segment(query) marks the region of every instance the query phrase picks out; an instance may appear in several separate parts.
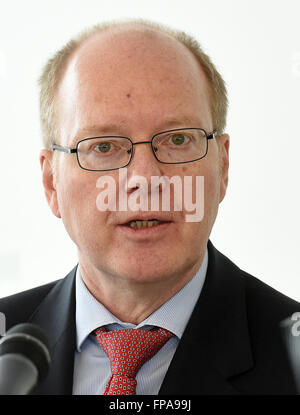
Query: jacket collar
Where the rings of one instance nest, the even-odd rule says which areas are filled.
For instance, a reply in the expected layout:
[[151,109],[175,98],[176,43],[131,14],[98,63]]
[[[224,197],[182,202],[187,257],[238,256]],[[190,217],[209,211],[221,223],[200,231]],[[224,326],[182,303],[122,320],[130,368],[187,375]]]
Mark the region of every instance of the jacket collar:
[[[202,291],[171,363],[160,390],[159,394],[207,394],[238,393],[230,384],[228,378],[243,373],[250,369],[253,365],[246,311],[245,290],[241,270],[217,250],[209,240],[208,245],[208,252],[209,260],[206,278]],[[72,394],[73,380],[74,356],[76,347],[75,300],[75,281],[76,267],[50,291],[29,321],[40,326],[49,335],[52,360],[48,375],[42,384],[35,390],[33,394]]]

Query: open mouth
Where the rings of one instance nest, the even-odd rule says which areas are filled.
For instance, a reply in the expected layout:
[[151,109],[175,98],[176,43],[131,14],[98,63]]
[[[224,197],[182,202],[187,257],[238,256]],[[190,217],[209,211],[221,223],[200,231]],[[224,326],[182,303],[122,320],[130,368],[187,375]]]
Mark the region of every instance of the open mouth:
[[169,223],[169,222],[157,220],[158,219],[153,219],[149,220],[134,220],[127,223],[122,226],[127,226],[133,229],[141,229],[155,227],[155,226],[159,226],[160,224]]

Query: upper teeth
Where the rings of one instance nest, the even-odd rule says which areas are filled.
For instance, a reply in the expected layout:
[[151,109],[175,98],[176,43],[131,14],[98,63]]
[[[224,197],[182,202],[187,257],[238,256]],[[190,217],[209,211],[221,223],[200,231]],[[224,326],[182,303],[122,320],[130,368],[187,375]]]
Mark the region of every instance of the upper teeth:
[[129,223],[130,227],[135,228],[149,227],[157,225],[161,222],[157,220],[146,221],[142,220],[135,220],[137,221],[132,221]]

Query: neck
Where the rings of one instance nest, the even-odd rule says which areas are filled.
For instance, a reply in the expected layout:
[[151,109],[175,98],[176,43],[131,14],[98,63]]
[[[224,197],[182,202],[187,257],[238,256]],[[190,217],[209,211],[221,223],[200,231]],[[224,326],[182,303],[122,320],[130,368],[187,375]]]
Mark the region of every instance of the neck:
[[197,261],[185,269],[180,270],[176,275],[172,275],[153,281],[138,281],[125,279],[118,275],[108,274],[95,267],[90,263],[85,261],[79,256],[80,271],[84,282],[90,293],[114,315],[121,321],[131,323],[136,325],[144,320],[162,305],[166,302],[191,280],[200,267],[205,253],[205,249],[203,253]]

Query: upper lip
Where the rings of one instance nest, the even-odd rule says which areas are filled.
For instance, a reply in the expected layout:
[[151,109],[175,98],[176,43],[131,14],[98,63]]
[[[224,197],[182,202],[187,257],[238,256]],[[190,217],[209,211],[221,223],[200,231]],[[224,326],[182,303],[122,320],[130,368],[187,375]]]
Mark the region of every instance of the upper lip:
[[171,222],[173,221],[169,216],[163,215],[158,212],[155,212],[151,213],[144,213],[146,214],[138,213],[136,214],[126,218],[118,224],[122,225],[126,224],[132,221],[141,220],[141,221],[152,220],[158,220],[164,222]]

